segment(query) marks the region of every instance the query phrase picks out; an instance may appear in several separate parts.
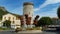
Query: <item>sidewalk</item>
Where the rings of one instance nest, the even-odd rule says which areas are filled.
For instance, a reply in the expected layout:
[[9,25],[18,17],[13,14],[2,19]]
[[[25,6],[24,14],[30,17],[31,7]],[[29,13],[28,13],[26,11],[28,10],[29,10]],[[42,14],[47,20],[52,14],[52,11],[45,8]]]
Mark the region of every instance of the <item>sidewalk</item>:
[[40,30],[33,30],[29,31],[20,31],[17,33],[42,33],[42,31]]

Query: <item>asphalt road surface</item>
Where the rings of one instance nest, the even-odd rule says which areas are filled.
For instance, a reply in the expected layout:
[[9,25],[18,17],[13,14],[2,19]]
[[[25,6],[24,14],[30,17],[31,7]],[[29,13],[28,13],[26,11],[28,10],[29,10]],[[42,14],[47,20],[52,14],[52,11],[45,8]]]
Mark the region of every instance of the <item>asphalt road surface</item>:
[[40,33],[18,33],[10,31],[0,31],[0,34],[42,34]]
[[18,33],[11,31],[0,31],[0,34],[60,34],[60,32],[45,32],[45,31],[42,33]]

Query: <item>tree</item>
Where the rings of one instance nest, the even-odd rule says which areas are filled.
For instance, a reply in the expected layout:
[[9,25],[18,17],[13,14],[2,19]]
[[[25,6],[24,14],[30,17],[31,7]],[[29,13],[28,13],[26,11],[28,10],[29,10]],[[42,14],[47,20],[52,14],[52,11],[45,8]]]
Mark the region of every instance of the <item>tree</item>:
[[37,26],[39,15],[37,15],[34,20],[34,23],[32,23],[36,26]]
[[38,22],[38,26],[42,26],[49,25],[52,23],[51,20],[51,18],[49,17],[42,17]]
[[28,17],[27,21],[26,19],[26,24],[29,25],[31,24],[31,17]]
[[8,13],[9,13],[5,8],[5,7],[0,6],[0,20],[2,20],[2,16]]
[[12,26],[11,25],[11,21],[7,20],[3,22],[3,26],[8,27]]
[[57,14],[60,19],[60,6],[57,10]]

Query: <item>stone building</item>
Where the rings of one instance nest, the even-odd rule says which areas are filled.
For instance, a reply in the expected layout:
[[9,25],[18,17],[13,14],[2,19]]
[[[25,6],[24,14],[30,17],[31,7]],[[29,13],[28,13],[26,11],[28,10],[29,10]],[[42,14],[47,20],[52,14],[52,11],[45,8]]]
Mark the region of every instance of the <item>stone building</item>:
[[19,27],[20,29],[21,25],[20,18],[19,19],[20,16],[19,15],[11,14],[8,13],[8,14],[3,15],[2,22],[6,21],[7,20],[11,21],[11,28],[14,28]]

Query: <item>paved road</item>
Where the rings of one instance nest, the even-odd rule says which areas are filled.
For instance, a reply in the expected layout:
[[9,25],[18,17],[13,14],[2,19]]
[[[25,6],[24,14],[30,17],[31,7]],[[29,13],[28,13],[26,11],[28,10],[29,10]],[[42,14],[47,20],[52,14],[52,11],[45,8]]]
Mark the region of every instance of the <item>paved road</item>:
[[0,31],[0,34],[43,34],[41,33],[17,33],[13,31]]
[[37,33],[18,33],[10,31],[0,31],[0,34],[60,34],[60,32],[49,32]]
[[18,33],[10,31],[0,31],[0,34],[43,34],[41,33]]

